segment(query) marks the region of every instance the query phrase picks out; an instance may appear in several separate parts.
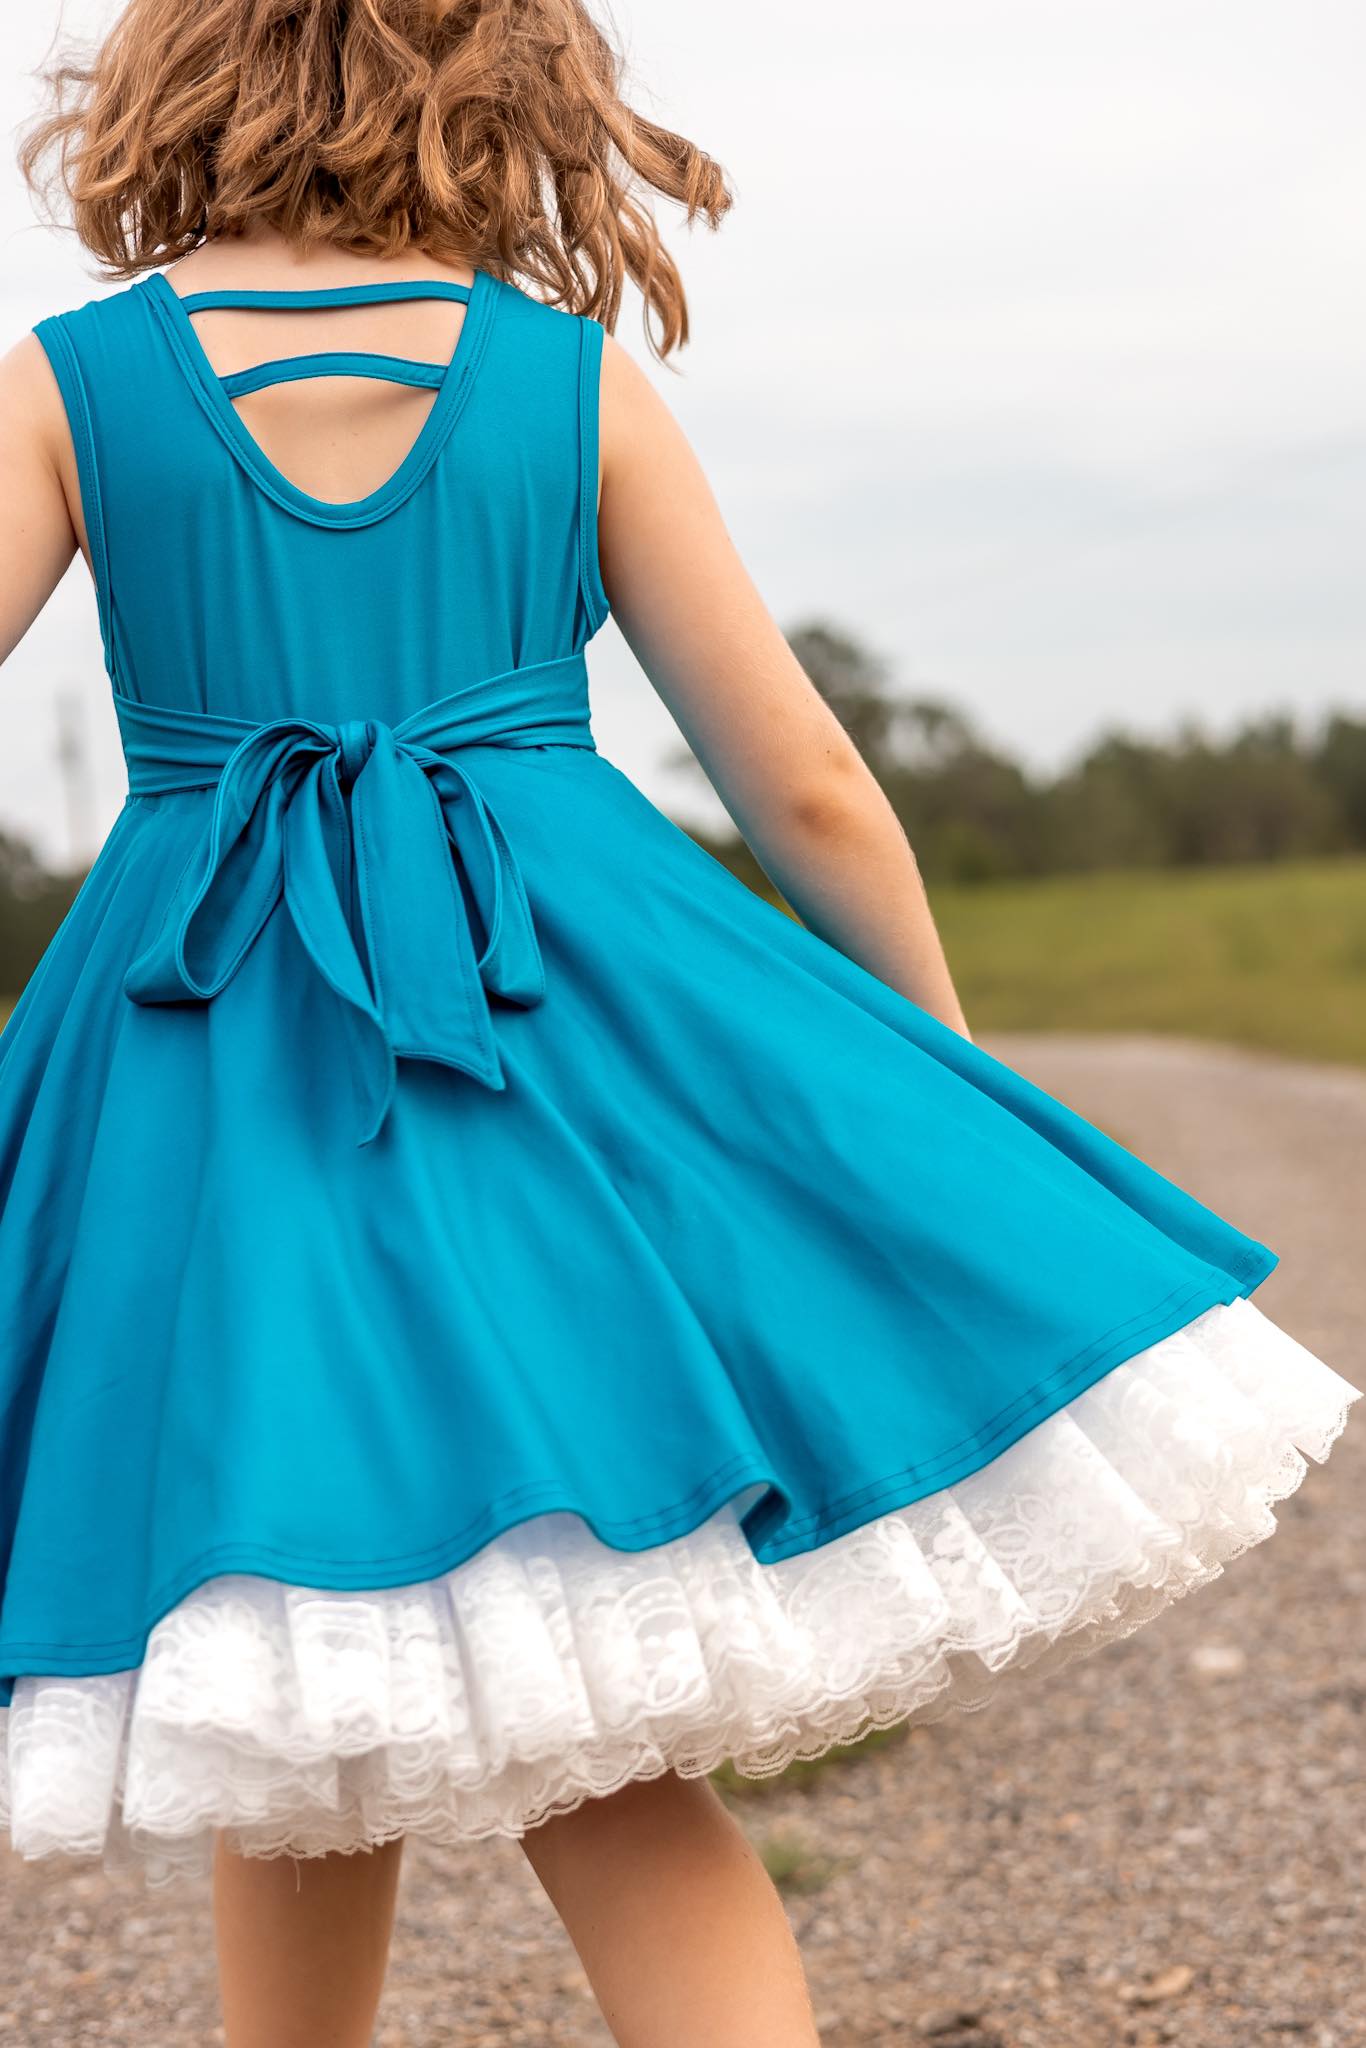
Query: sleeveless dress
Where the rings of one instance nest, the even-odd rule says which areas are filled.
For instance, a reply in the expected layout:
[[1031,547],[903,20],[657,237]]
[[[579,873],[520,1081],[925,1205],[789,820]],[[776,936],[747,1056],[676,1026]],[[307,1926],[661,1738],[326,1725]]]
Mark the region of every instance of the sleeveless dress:
[[[109,678],[128,765],[128,799],[0,1038],[0,1813],[20,1854],[74,1853],[161,1883],[208,1865],[215,1828],[248,1855],[355,1849],[395,1836],[517,1835],[549,1814],[662,1770],[769,1772],[870,1729],[982,1704],[1005,1672],[1061,1661],[1134,1629],[1275,1529],[1272,1509],[1327,1452],[1359,1392],[1249,1301],[1277,1255],[740,883],[594,747],[584,650],[609,613],[595,539],[600,328],[481,270],[473,281],[179,298],[161,273],[39,325],[76,447]],[[338,373],[382,375],[435,390],[423,429],[390,481],[354,503],[320,501],[283,476],[243,425],[233,398],[281,378]],[[453,356],[441,366],[334,351],[219,377],[189,316],[203,305],[334,305],[393,296],[468,299]]]

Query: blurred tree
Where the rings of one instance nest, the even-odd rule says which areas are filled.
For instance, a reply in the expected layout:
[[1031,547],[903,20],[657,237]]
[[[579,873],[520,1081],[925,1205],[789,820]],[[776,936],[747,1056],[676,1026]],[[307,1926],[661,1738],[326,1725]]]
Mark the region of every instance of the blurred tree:
[[1059,869],[1198,865],[1311,856],[1343,849],[1350,841],[1340,807],[1288,718],[1278,717],[1250,723],[1221,746],[1187,723],[1170,743],[1137,740],[1110,733],[1054,784],[1049,796],[1049,864]]
[[1349,845],[1358,848],[1366,847],[1366,721],[1336,714],[1326,720],[1319,739],[1310,757],[1316,779],[1333,796]]
[[897,726],[903,736],[901,760],[881,778],[887,796],[914,847],[923,874],[961,881],[984,880],[1008,874],[1036,872],[1040,866],[1042,817],[1039,792],[1021,767],[986,744],[963,714],[935,700],[914,699],[904,705]]

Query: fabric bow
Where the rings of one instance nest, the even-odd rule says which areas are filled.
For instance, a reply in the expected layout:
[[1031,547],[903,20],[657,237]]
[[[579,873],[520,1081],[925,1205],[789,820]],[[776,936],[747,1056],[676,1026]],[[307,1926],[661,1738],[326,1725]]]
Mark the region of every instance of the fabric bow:
[[[140,1004],[210,999],[231,979],[282,897],[307,954],[341,1001],[361,1107],[360,1145],[372,1141],[383,1127],[394,1095],[398,1055],[460,1068],[491,1090],[506,1086],[488,1006],[489,995],[528,1008],[544,997],[544,968],[523,880],[505,833],[481,792],[457,760],[374,719],[327,725],[300,718],[283,718],[251,729],[224,761],[201,851],[175,888],[159,935],[127,968],[123,989]],[[482,949],[477,951],[468,903],[477,914]]]

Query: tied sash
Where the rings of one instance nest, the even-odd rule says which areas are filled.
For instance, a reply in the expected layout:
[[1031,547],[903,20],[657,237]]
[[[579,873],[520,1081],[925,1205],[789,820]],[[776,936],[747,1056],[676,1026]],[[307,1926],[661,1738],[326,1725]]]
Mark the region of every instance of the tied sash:
[[338,998],[352,1056],[362,1146],[382,1130],[393,1098],[398,1056],[427,1060],[461,1070],[492,1090],[506,1086],[489,1009],[490,996],[527,1009],[544,998],[544,967],[523,878],[512,845],[461,754],[471,747],[577,746],[592,750],[585,661],[581,654],[487,678],[426,705],[393,725],[371,718],[328,724],[292,714],[258,725],[216,714],[142,704],[114,692],[132,795],[214,788],[213,806],[202,837],[170,897],[158,933],[126,969],[123,991],[140,1004],[211,1000],[232,978],[281,899],[316,970]]

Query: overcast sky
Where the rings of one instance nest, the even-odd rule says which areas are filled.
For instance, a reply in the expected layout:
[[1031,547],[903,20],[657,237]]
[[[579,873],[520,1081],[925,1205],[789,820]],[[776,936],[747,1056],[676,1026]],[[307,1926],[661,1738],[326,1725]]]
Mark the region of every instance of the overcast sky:
[[[737,204],[719,234],[673,232],[690,294],[695,336],[676,373],[653,371],[708,467],[729,525],[771,607],[786,627],[819,615],[862,634],[911,685],[958,702],[993,737],[1042,768],[1057,766],[1111,724],[1160,733],[1193,714],[1217,730],[1258,709],[1366,708],[1366,229],[1360,195],[1366,187],[1366,11],[1357,0],[877,0],[842,9],[795,0],[778,10],[719,0],[617,0],[614,18],[640,104],[707,147],[729,170]],[[94,761],[94,838],[108,829],[126,788],[84,569],[79,565],[1,678],[0,821],[64,856],[69,835],[54,759],[58,695],[76,692]],[[8,148],[0,168],[0,343],[101,288],[74,242],[35,225]],[[661,772],[674,728],[610,624],[591,654],[597,743],[661,803],[703,814],[694,786]],[[58,21],[56,0],[34,0],[0,19],[0,116],[11,133],[33,104],[38,66]],[[67,0],[62,19],[79,31],[109,14],[93,0]],[[619,336],[645,362],[635,299]]]

